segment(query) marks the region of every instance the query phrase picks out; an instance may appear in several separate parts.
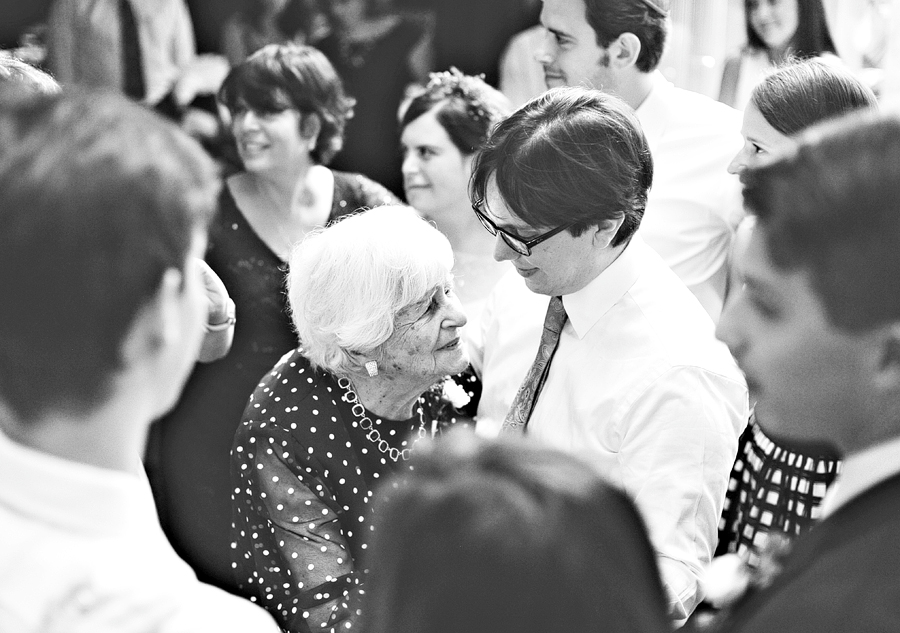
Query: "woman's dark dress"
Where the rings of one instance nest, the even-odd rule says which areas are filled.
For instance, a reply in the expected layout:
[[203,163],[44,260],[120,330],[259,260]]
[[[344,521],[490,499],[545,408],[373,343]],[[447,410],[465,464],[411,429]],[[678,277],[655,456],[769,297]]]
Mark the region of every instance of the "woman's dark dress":
[[[231,489],[229,467],[231,445],[247,400],[260,380],[283,354],[299,345],[288,313],[284,282],[286,265],[257,235],[241,213],[226,186],[221,196],[219,212],[211,227],[207,261],[223,281],[236,305],[237,320],[232,348],[227,356],[216,362],[196,366],[175,409],[152,427],[148,449],[147,466],[163,527],[174,547],[204,581],[237,592],[230,560]],[[335,171],[331,220],[365,207],[397,202],[396,198],[380,185],[360,175]]]

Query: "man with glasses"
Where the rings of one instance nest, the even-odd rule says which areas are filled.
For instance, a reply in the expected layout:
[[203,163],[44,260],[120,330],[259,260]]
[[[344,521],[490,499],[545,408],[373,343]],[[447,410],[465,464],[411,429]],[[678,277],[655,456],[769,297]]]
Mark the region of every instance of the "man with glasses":
[[[483,373],[485,406],[479,406],[479,433],[523,433],[562,449],[587,454],[602,472],[632,495],[643,513],[658,557],[674,620],[684,620],[699,600],[698,581],[716,546],[718,521],[740,430],[747,421],[747,388],[726,347],[715,339],[713,322],[693,295],[638,234],[654,173],[649,146],[631,109],[616,97],[581,88],[558,88],[529,103],[498,126],[474,162],[471,192],[475,213],[495,239],[494,258],[511,261],[516,273],[502,280],[487,305]],[[511,389],[516,394],[508,411],[497,412],[495,393]]]

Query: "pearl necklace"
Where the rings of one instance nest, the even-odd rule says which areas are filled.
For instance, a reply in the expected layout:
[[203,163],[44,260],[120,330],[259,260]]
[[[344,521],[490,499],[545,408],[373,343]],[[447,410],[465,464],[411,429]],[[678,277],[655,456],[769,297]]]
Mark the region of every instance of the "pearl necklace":
[[417,435],[410,446],[402,450],[390,446],[386,440],[382,438],[380,432],[374,426],[372,421],[366,414],[365,408],[359,400],[357,394],[352,388],[350,380],[344,376],[338,379],[338,386],[345,390],[342,400],[352,405],[351,411],[359,420],[359,425],[366,433],[367,439],[373,443],[380,452],[387,455],[389,459],[395,462],[399,459],[408,460],[411,454],[411,450],[427,433],[423,413],[423,400],[419,397],[417,410],[420,423]]

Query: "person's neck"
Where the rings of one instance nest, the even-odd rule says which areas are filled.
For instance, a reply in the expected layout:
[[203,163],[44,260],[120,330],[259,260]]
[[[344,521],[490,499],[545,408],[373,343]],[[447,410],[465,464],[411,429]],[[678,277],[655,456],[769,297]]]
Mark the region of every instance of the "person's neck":
[[589,280],[579,287],[569,289],[565,292],[559,293],[563,296],[579,292],[589,285],[608,269],[625,251],[631,243],[631,238],[628,241],[615,247],[609,246],[601,251],[596,258],[591,261],[585,261],[585,266],[591,266],[593,274],[586,278]]
[[640,71],[635,68],[629,68],[626,72],[630,73],[629,74],[626,81],[621,82],[614,94],[622,98],[634,111],[639,108],[649,95],[653,88],[654,82],[653,76],[655,71],[645,72]]
[[357,394],[359,400],[368,411],[378,416],[392,420],[405,420],[413,417],[417,400],[431,384],[424,385],[420,382],[407,381],[391,379],[382,375],[371,377],[361,372],[348,375],[352,388]]
[[291,216],[298,208],[308,208],[314,206],[313,194],[315,187],[311,181],[316,172],[315,166],[311,164],[306,164],[280,170],[257,174],[248,173],[248,177],[252,183],[257,195],[268,202],[269,211],[276,215],[287,217]]
[[146,437],[152,416],[143,415],[121,398],[118,403],[111,402],[85,413],[55,411],[46,413],[36,420],[23,422],[8,414],[0,414],[0,430],[13,441],[34,450],[70,461],[107,469],[133,473],[145,448]]

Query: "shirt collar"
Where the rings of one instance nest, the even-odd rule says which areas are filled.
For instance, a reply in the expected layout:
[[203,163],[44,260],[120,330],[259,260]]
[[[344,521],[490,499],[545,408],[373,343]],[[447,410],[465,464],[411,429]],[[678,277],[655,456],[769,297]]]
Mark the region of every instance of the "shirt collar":
[[648,248],[636,234],[627,246],[611,264],[581,290],[563,297],[563,303],[570,322],[578,338],[583,338],[588,332],[628,291],[638,278],[642,270],[643,252]]
[[0,504],[23,516],[28,516],[41,523],[50,524],[71,531],[90,534],[118,534],[136,521],[144,520],[142,509],[146,503],[146,479],[136,474],[107,469],[71,461],[41,452],[19,444],[0,432]]
[[839,508],[877,484],[900,472],[900,436],[845,457],[841,466],[841,473],[832,485],[823,501],[822,510],[823,517],[829,516]]
[[660,71],[656,70],[651,75],[653,85],[650,92],[635,112],[638,118],[652,154],[654,154],[659,143],[665,131],[667,122],[671,118],[669,114],[675,99],[671,96],[675,86],[666,79]]

